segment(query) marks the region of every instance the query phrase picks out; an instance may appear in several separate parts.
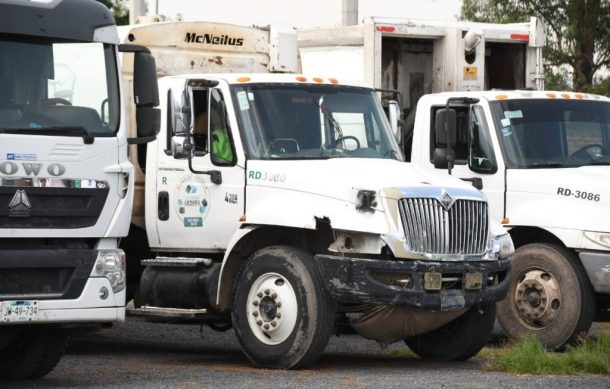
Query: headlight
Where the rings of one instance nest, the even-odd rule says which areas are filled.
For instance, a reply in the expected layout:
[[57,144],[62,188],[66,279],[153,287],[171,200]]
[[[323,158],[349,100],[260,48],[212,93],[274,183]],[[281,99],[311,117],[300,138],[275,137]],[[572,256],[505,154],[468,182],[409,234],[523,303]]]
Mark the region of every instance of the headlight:
[[610,233],[599,232],[585,231],[584,233],[587,238],[595,243],[606,247],[610,247]]
[[492,247],[492,251],[494,254],[498,254],[500,259],[506,259],[514,253],[514,246],[511,238],[509,234],[503,234],[505,235],[498,236],[493,239]]
[[91,273],[91,277],[103,277],[109,280],[113,290],[116,293],[121,291],[125,288],[126,280],[126,276],[125,253],[121,250],[100,250],[95,264]]

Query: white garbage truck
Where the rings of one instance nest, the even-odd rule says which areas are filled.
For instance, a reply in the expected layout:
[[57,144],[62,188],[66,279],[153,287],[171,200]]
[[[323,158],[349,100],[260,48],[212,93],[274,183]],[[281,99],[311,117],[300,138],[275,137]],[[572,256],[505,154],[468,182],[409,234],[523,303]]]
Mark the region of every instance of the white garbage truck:
[[[507,298],[498,304],[498,320],[509,336],[533,333],[548,347],[555,349],[576,341],[580,335],[588,331],[593,320],[610,321],[610,193],[608,183],[610,175],[610,98],[571,92],[512,91],[490,91],[486,92],[457,92],[426,95],[419,100],[415,122],[411,161],[437,171],[447,170],[447,154],[452,162],[452,175],[471,182],[485,193],[488,199],[492,218],[501,220],[514,242],[517,250],[512,258],[513,269]],[[453,119],[457,134],[450,144],[437,137],[432,129],[437,125],[436,112],[448,107],[455,112]]]
[[[216,73],[172,75],[160,78],[161,135],[146,146],[145,157],[138,153],[145,180],[144,201],[147,248],[128,251],[128,272],[135,269],[139,283],[130,313],[157,321],[204,323],[219,331],[233,328],[246,356],[257,366],[272,368],[298,368],[314,362],[323,351],[332,333],[351,331],[384,343],[404,340],[417,354],[430,359],[463,360],[475,355],[485,344],[494,324],[495,302],[504,297],[510,276],[511,238],[490,216],[485,195],[460,180],[406,163],[374,89],[359,85],[343,84],[340,79],[292,74],[269,74],[269,66],[277,62],[279,71],[287,69],[275,54],[297,50],[293,31],[266,30],[201,23],[185,24],[181,29],[171,23],[131,28],[126,37],[135,43],[147,42],[147,36],[164,37],[167,47],[150,47],[160,67],[172,60],[192,68],[232,69],[234,57],[243,61],[239,47],[268,50],[248,65],[260,68],[259,73]],[[130,262],[140,255],[143,272]]]
[[0,5],[0,346],[0,378],[34,378],[43,376],[53,369],[64,353],[68,330],[84,328],[99,328],[123,320],[125,313],[125,255],[118,247],[119,238],[127,235],[130,223],[134,179],[133,168],[127,156],[128,127],[120,91],[120,70],[117,60],[119,50],[136,52],[137,98],[138,136],[133,142],[152,140],[158,131],[159,112],[154,108],[158,100],[154,60],[144,47],[120,45],[113,15],[100,2],[85,0],[18,1],[1,0]]
[[395,94],[382,94],[385,107],[387,100],[396,100],[400,105],[401,115],[405,121],[402,127],[406,159],[410,158],[410,147],[417,103],[420,97],[426,94],[447,91],[480,91],[494,89],[544,89],[544,75],[542,52],[545,42],[544,24],[535,16],[527,23],[502,24],[453,21],[440,21],[385,17],[368,17],[359,25],[326,28],[304,29],[298,31],[298,43],[302,72],[346,79],[362,82],[371,87],[396,91],[402,95],[398,100]]

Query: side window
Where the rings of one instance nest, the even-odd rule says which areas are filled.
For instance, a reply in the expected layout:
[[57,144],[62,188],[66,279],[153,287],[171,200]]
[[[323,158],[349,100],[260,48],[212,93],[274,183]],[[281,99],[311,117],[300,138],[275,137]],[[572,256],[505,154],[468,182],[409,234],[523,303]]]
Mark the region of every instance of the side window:
[[213,164],[226,166],[235,164],[235,155],[226,107],[226,103],[219,89],[212,89],[209,98],[209,122],[211,153],[211,159]]
[[494,156],[491,142],[483,111],[480,106],[474,106],[472,110],[470,126],[469,159],[469,166],[472,171],[491,174],[497,172],[497,167]]
[[[469,141],[469,114],[468,107],[464,106],[465,107],[450,107],[456,110],[457,126],[457,134],[456,143],[453,149],[455,153],[455,164],[459,164],[464,165],[468,163]],[[435,124],[436,112],[445,106],[432,107],[431,114],[431,125],[430,132],[431,136],[430,149],[430,161],[433,162],[434,149],[441,146],[436,143],[434,127],[435,129]]]

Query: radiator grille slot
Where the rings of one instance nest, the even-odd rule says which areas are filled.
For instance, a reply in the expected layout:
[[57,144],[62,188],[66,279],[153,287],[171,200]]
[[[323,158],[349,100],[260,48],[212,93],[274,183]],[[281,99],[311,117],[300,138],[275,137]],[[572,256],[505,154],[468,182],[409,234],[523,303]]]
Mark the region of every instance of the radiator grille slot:
[[488,214],[487,203],[483,201],[465,200],[457,199],[447,211],[436,198],[406,198],[399,201],[399,208],[407,242],[413,252],[431,254],[481,254],[485,252],[488,235]]

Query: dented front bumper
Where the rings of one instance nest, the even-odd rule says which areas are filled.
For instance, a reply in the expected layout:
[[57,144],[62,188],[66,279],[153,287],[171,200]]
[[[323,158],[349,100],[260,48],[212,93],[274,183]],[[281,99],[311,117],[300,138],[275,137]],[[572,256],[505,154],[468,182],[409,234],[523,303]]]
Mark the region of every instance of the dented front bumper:
[[448,310],[459,309],[481,303],[492,303],[503,299],[507,293],[510,274],[510,260],[453,262],[409,261],[352,258],[328,255],[315,255],[316,261],[332,296],[341,303],[350,304],[396,305],[429,310]]

